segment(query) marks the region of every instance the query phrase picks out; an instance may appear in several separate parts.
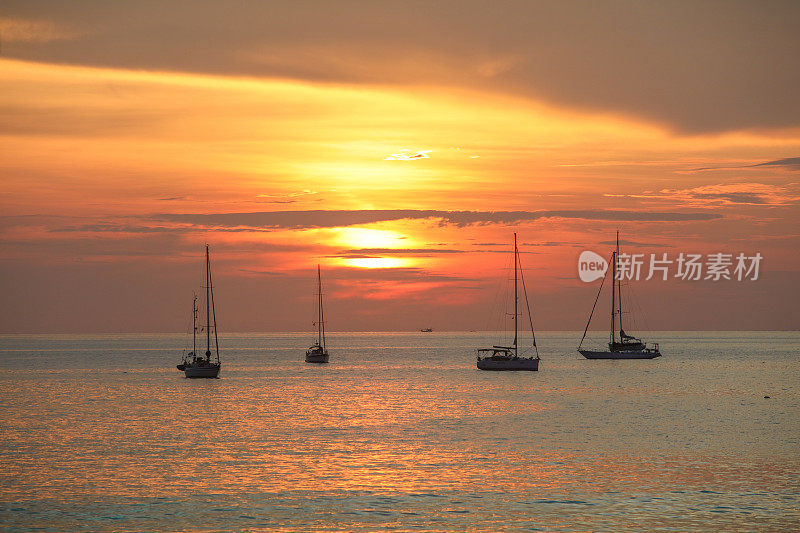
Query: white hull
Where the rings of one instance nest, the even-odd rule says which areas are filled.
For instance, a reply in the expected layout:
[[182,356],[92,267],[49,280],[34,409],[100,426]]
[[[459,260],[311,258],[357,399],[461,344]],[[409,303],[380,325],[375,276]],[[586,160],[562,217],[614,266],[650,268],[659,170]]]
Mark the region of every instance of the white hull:
[[503,371],[538,371],[538,368],[540,359],[536,358],[498,358],[486,357],[484,358],[479,358],[477,362],[477,368],[482,370]]
[[218,378],[221,365],[212,363],[207,365],[197,365],[191,364],[185,365],[184,369],[185,377],[188,378]]
[[643,350],[615,351],[613,352],[607,351],[578,350],[586,359],[651,359],[662,356],[658,350],[645,349]]

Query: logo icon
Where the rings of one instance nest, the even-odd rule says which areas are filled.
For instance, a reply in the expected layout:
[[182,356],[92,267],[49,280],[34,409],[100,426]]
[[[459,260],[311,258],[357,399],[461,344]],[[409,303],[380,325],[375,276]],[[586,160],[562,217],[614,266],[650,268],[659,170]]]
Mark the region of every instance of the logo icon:
[[584,251],[579,255],[578,266],[578,273],[582,282],[591,282],[601,278],[605,275],[608,267],[608,262],[603,257],[596,253],[591,251]]

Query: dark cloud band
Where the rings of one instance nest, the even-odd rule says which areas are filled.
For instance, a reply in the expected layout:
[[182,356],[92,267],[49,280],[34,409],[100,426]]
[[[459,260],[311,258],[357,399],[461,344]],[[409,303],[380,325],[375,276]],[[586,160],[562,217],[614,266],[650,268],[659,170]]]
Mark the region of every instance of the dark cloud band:
[[[797,127],[800,114],[800,69],[790,67],[787,58],[800,56],[800,3],[788,1],[734,2],[584,2],[505,0],[499,10],[493,3],[477,0],[427,2],[353,1],[269,2],[198,0],[188,10],[182,2],[80,2],[78,8],[70,3],[48,0],[33,2],[4,2],[4,56],[16,59],[107,67],[362,84],[431,84],[512,93],[564,106],[635,115],[688,132]],[[39,28],[38,34],[14,40],[15,27]],[[118,128],[118,122],[99,115],[95,119],[108,128]],[[24,120],[14,120],[16,128],[30,128]],[[71,129],[70,121],[61,121],[62,128]]]
[[285,211],[203,214],[158,214],[151,217],[159,220],[217,228],[248,227],[252,228],[293,229],[343,227],[398,220],[437,220],[442,224],[451,224],[459,227],[484,224],[516,224],[522,222],[550,218],[615,221],[704,221],[722,218],[720,214],[705,212],[652,212],[617,210],[553,210],[531,211],[452,211],[430,210],[310,210],[306,211]]

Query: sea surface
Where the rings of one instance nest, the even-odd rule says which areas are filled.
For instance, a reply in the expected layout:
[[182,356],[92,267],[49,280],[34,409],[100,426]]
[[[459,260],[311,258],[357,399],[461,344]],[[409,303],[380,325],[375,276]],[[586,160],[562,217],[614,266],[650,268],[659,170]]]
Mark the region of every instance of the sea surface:
[[220,380],[188,380],[175,369],[187,340],[183,335],[4,335],[0,344],[0,531],[665,531],[800,531],[800,332],[661,332],[647,338],[661,343],[662,358],[640,361],[586,361],[574,349],[580,333],[540,333],[540,372],[482,372],[475,368],[475,348],[500,341],[487,333],[342,333],[329,335],[330,365],[313,365],[302,362],[313,333],[221,335],[222,367]]

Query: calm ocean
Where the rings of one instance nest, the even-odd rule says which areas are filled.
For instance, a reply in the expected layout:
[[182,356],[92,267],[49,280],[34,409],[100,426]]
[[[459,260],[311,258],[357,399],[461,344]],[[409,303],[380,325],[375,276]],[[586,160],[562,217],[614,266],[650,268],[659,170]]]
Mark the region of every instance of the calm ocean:
[[491,373],[475,369],[475,348],[501,340],[485,333],[337,333],[329,336],[330,365],[304,364],[303,354],[314,334],[226,334],[220,338],[223,366],[220,380],[187,380],[175,369],[186,341],[183,335],[8,335],[0,337],[0,461],[0,531],[372,531],[379,530],[469,531],[800,531],[800,332],[655,333],[646,340],[660,342],[663,358],[646,361],[588,361],[574,350],[579,333],[540,333],[542,363],[538,373]]

